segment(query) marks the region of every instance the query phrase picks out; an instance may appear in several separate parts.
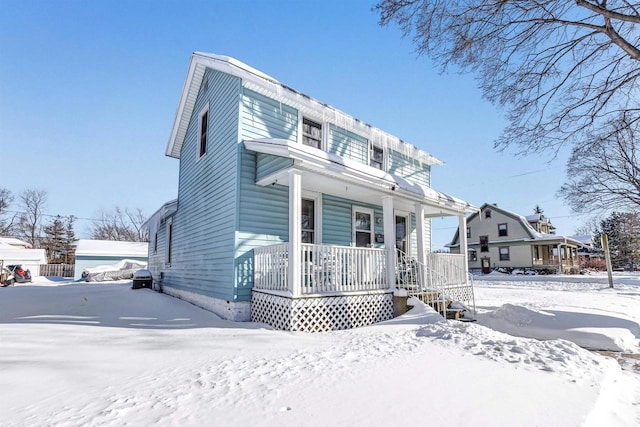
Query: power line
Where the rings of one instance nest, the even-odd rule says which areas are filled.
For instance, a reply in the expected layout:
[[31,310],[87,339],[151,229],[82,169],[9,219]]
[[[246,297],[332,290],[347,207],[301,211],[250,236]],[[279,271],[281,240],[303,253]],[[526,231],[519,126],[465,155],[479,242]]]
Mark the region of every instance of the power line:
[[[55,214],[57,215],[49,214],[40,214],[40,216],[47,217],[59,217],[64,218],[73,217],[75,221],[76,220],[83,220],[94,221],[105,222],[106,220],[104,219],[79,217],[74,215],[65,215]],[[23,214],[27,214],[27,212],[23,211],[7,210],[6,212],[10,213]]]

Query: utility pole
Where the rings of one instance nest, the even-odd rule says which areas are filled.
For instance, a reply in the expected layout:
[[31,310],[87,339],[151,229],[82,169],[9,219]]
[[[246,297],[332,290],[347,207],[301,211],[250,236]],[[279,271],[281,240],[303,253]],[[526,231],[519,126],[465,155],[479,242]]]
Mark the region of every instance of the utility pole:
[[604,251],[608,276],[609,288],[613,288],[612,268],[610,254],[607,234],[602,234],[601,239],[602,247]]

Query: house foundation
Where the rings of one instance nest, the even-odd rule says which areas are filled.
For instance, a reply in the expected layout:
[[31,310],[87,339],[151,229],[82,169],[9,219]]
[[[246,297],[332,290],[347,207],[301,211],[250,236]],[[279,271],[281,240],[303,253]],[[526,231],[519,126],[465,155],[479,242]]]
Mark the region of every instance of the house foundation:
[[165,286],[162,287],[162,292],[190,303],[202,308],[215,314],[226,320],[242,322],[251,320],[251,311],[249,302],[231,302],[171,287]]
[[352,294],[292,297],[252,290],[251,319],[254,322],[266,323],[277,329],[290,331],[319,332],[348,329],[370,325],[394,318],[393,292],[380,292],[360,294]]

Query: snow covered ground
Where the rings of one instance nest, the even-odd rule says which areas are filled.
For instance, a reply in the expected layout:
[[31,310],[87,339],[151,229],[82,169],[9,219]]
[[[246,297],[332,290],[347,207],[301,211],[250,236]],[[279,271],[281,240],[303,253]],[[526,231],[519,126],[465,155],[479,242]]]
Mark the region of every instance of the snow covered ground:
[[614,360],[581,347],[639,353],[640,324],[640,275],[615,275],[615,289],[607,289],[606,274],[583,276],[484,276],[475,278],[478,323],[447,321],[420,304],[402,317],[372,327],[318,334],[276,332],[261,324],[229,322],[185,302],[147,289],[132,290],[130,280],[102,285],[39,278],[32,284],[0,289],[0,418],[3,426],[202,425],[227,426],[413,426],[430,425],[467,426],[635,426],[640,424],[640,377],[632,362],[623,368]]

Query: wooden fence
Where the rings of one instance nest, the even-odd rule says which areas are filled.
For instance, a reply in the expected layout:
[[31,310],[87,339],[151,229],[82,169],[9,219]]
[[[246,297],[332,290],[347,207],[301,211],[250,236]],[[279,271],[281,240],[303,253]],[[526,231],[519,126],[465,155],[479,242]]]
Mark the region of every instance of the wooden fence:
[[74,277],[74,272],[75,264],[41,264],[40,267],[40,276],[49,276],[70,277]]

